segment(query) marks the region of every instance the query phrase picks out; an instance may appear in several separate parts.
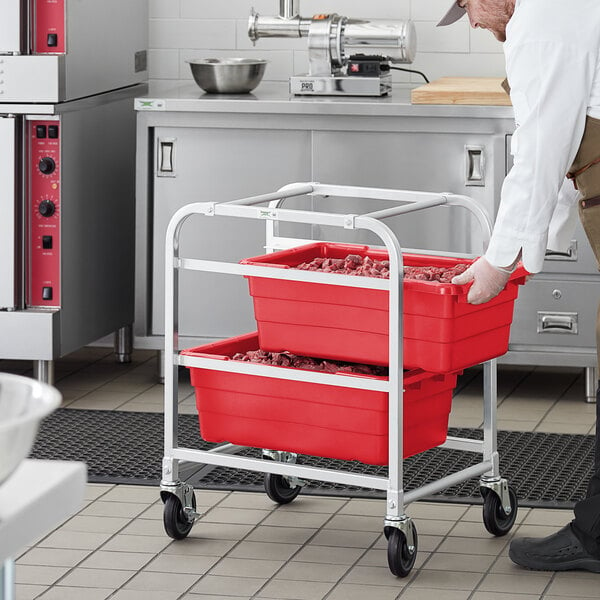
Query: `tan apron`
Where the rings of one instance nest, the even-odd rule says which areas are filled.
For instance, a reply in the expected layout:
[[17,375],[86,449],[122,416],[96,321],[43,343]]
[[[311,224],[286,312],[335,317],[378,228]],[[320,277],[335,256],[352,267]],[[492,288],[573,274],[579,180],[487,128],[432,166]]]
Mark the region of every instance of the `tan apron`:
[[[600,120],[587,116],[585,129],[581,144],[570,171],[566,176],[574,181],[575,187],[582,193],[582,198],[579,202],[579,213],[580,219],[597,261],[600,271]],[[600,305],[597,312],[596,333],[598,364],[598,375],[600,379]]]

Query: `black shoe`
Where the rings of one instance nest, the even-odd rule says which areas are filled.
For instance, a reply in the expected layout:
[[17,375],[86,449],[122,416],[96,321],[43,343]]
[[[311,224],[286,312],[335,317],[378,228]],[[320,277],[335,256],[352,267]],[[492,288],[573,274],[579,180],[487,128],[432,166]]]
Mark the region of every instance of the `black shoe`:
[[547,571],[584,570],[600,573],[600,560],[588,553],[574,533],[570,523],[556,533],[544,538],[523,538],[513,540],[510,545],[509,556],[514,563],[530,569]]

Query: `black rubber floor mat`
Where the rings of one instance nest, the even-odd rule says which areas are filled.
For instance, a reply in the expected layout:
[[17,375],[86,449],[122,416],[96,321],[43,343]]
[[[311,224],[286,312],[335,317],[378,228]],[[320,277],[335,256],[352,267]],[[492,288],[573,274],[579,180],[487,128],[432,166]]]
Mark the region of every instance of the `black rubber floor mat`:
[[[66,409],[59,409],[42,423],[31,457],[41,459],[82,460],[88,464],[88,481],[96,483],[117,483],[157,485],[160,479],[163,450],[163,416],[159,413],[145,413]],[[586,485],[592,471],[594,452],[593,436],[577,435],[498,431],[501,473],[516,490],[521,506],[569,508],[585,495]],[[472,453],[436,448],[404,460],[405,489],[412,489],[478,462],[481,456]],[[231,468],[187,464],[181,467],[182,477],[197,488],[257,491],[263,490],[263,474]],[[380,476],[387,476],[387,468],[368,465],[353,461],[342,461],[302,455],[298,461],[308,465]],[[372,498],[384,497],[384,492],[317,481],[309,481],[302,493]],[[481,503],[478,480],[470,480],[449,488],[431,498],[438,501]],[[196,415],[179,415],[179,444],[184,447],[207,449],[215,445],[200,440]],[[481,440],[482,431],[474,429],[450,429],[450,435]],[[244,454],[260,457],[260,450],[246,449]]]

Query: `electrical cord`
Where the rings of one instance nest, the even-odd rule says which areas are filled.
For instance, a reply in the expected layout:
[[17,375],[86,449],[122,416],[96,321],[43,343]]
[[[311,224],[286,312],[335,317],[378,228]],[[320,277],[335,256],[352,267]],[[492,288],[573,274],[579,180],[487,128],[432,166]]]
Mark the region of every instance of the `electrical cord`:
[[420,71],[403,68],[393,66],[389,66],[390,69],[395,70],[401,71],[418,74],[418,75],[422,76],[426,83],[429,83],[429,80],[424,73],[420,72]]

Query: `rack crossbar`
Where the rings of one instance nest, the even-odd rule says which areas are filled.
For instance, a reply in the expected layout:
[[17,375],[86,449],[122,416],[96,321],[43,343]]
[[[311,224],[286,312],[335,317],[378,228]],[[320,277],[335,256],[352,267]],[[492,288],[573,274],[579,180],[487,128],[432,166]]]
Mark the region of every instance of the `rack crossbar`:
[[217,454],[205,451],[183,448],[174,448],[172,454],[173,458],[214,465],[282,475],[304,479],[316,480],[381,490],[387,490],[387,478],[319,468],[308,466],[240,456],[232,456],[224,454]]
[[261,207],[250,206],[228,203],[216,203],[214,206],[214,215],[225,217],[244,218],[306,224],[319,225],[337,227],[353,228],[352,221],[355,215],[350,215],[324,212],[318,213],[308,210]]
[[222,204],[233,205],[241,205],[248,206],[265,203],[284,198],[308,194],[312,193],[314,189],[313,184],[307,184],[293,185],[288,185],[286,191],[282,190],[275,192],[240,199],[229,201]]
[[233,444],[229,443],[225,443],[208,450],[207,452],[215,454],[235,454],[242,450],[246,449],[246,447]]
[[[352,186],[312,183],[313,190],[311,195],[318,196],[334,196],[347,197],[376,200],[387,200],[395,202],[408,202],[412,203],[420,201],[424,199],[440,198],[445,195],[435,192],[431,192],[400,190],[387,188],[376,188],[357,186]],[[282,189],[285,190],[288,186]]]
[[389,290],[390,284],[388,279],[369,277],[358,277],[349,275],[313,272],[296,269],[283,269],[275,267],[237,264],[225,262],[186,258],[175,259],[175,266],[180,269],[203,271],[227,274],[250,276],[272,279],[281,279],[283,270],[285,270],[285,280],[294,281],[344,286],[351,287],[384,290]]
[[460,450],[470,452],[480,453],[483,454],[484,444],[483,440],[477,440],[448,436],[446,442],[440,446],[447,449]]
[[417,202],[378,211],[371,212],[357,217],[357,220],[363,218],[383,219],[424,209],[437,206],[442,206],[447,203],[447,199],[445,197],[436,198],[427,200],[421,200]]
[[389,392],[390,388],[389,381],[380,378],[376,379],[354,374],[332,374],[305,370],[280,367],[275,368],[269,365],[263,365],[244,361],[222,360],[195,356],[179,355],[175,360],[176,364],[188,367],[202,368],[213,370],[266,377],[276,379],[291,380],[310,383],[317,383],[339,387],[377,391]]
[[427,497],[461,482],[478,477],[491,470],[493,465],[491,461],[485,461],[477,464],[465,469],[456,472],[430,483],[409,491],[404,494],[404,500],[405,504],[413,502],[424,497]]

